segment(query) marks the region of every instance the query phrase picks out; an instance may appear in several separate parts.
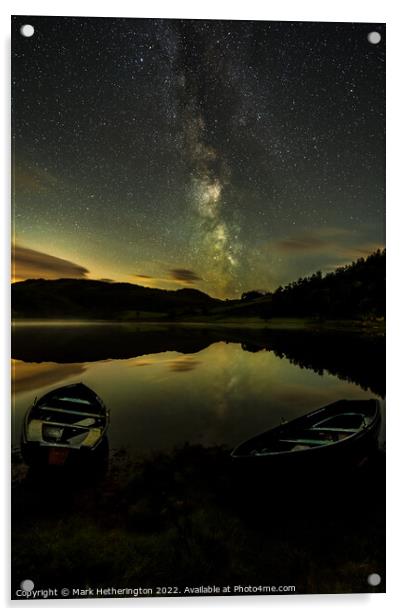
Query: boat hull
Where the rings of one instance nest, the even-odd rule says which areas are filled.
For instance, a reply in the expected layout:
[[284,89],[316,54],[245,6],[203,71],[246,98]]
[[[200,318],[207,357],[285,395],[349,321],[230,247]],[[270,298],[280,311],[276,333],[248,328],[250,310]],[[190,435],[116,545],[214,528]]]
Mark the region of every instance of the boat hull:
[[97,463],[108,456],[109,448],[107,436],[106,435],[97,443],[96,447],[90,448],[73,448],[57,446],[50,446],[26,441],[22,439],[21,444],[21,452],[24,462],[29,466],[78,467]]
[[[102,400],[90,389],[82,383],[76,383],[49,392],[34,402],[27,412],[24,421],[21,439],[21,453],[26,464],[30,466],[38,466],[71,467],[91,464],[104,458],[108,453],[107,430],[109,422],[109,414]],[[66,433],[70,438],[62,438]]]
[[375,400],[369,400],[367,406],[361,403],[359,408],[367,409],[367,424],[364,428],[337,442],[325,445],[263,455],[255,455],[256,449],[265,443],[273,449],[275,442],[286,439],[290,435],[299,433],[309,429],[314,424],[336,415],[337,410],[346,407],[353,408],[352,401],[340,401],[256,436],[241,444],[232,451],[231,456],[234,467],[248,476],[261,472],[265,474],[269,472],[272,479],[277,476],[281,477],[286,474],[296,477],[325,474],[331,471],[338,473],[343,470],[347,471],[364,463],[369,455],[378,448],[378,438],[381,422],[379,403]]

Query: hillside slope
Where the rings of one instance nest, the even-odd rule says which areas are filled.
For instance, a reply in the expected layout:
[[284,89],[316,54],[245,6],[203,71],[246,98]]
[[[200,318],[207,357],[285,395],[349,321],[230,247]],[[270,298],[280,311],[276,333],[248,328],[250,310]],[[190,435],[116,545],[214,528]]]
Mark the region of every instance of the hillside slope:
[[13,283],[12,288],[12,310],[14,318],[131,318],[156,318],[167,317],[174,318],[181,315],[192,315],[205,312],[214,307],[222,303],[195,289],[183,289],[172,291],[154,289],[126,283],[113,283],[91,280],[65,279],[51,280],[36,279]]

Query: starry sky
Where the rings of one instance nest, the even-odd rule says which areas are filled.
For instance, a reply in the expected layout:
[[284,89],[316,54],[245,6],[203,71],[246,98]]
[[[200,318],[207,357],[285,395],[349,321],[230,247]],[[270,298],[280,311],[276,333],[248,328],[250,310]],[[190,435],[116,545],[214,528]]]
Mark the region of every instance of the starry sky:
[[[249,289],[269,290],[317,270],[329,271],[385,246],[385,26],[381,24],[35,17],[12,17],[12,94],[14,279],[72,277],[124,281],[163,289],[197,288],[219,298],[237,297]],[[27,39],[19,33],[21,24],[33,24],[35,34]],[[373,30],[381,33],[381,42],[374,46],[366,37]]]

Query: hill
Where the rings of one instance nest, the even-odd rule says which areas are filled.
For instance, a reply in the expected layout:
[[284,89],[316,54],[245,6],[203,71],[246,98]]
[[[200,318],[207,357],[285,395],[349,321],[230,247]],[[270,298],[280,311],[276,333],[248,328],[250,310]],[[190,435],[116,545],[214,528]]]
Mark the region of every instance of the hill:
[[12,284],[12,306],[13,318],[69,318],[92,319],[148,320],[219,321],[257,317],[266,320],[276,317],[291,317],[329,319],[363,319],[385,317],[385,269],[386,261],[385,250],[379,250],[371,255],[324,275],[320,271],[278,288],[274,293],[248,292],[243,294],[242,299],[224,301],[215,299],[196,289],[183,289],[172,291],[144,287],[127,283],[113,283],[101,281],[76,279],[42,280],[28,280]]
[[207,313],[211,308],[218,306],[221,302],[196,289],[183,289],[171,291],[149,288],[127,283],[113,283],[92,280],[64,279],[53,280],[33,279],[12,284],[12,310],[13,318],[86,318],[105,319],[124,318],[153,319],[168,318],[173,319],[183,316],[190,316]]

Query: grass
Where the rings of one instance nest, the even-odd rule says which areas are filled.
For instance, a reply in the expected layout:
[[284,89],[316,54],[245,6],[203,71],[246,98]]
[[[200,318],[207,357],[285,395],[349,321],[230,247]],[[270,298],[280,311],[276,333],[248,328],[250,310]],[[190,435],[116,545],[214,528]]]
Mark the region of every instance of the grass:
[[[367,577],[372,572],[384,573],[383,460],[381,456],[369,468],[348,484],[344,478],[339,486],[318,487],[307,493],[295,484],[274,487],[268,481],[250,487],[250,481],[234,474],[227,451],[219,447],[185,446],[170,453],[160,453],[146,459],[132,459],[124,452],[115,452],[111,459],[107,475],[97,483],[77,482],[76,478],[56,476],[30,476],[23,465],[16,463],[13,487],[13,580],[16,587],[23,578],[35,579],[37,587],[60,586],[96,587],[103,586],[130,587],[166,585],[184,585],[285,584],[295,585],[297,593],[348,592],[368,592]],[[381,585],[373,590],[380,591],[385,587]]]

